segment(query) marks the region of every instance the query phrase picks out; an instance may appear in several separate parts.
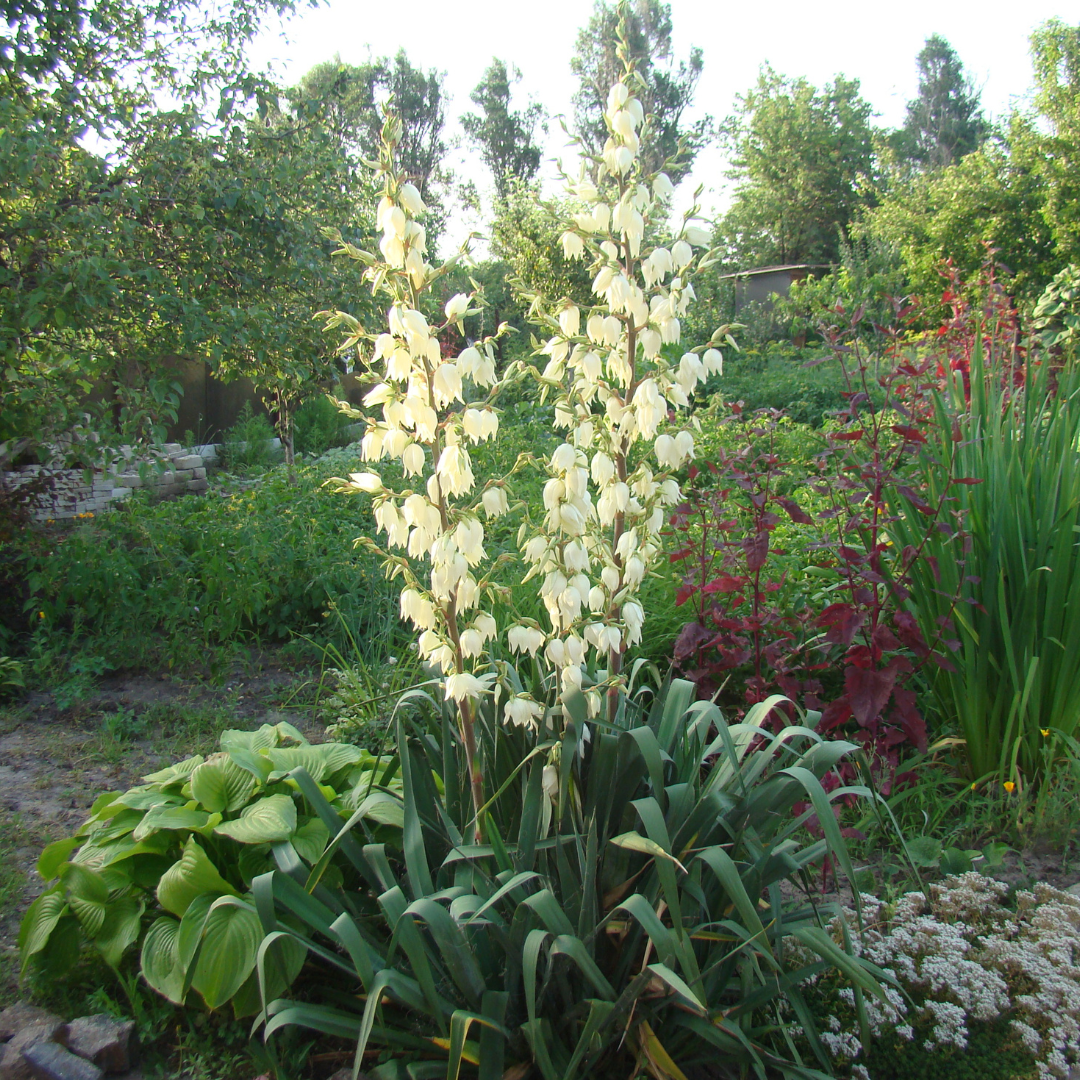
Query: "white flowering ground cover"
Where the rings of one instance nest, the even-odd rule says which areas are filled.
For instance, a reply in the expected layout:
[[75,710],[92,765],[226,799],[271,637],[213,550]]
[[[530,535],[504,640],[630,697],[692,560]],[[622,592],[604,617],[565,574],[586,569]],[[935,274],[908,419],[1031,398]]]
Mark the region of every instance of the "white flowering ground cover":
[[[862,896],[865,933],[860,943],[852,915],[846,920],[852,946],[893,980],[885,1003],[867,996],[862,1001],[870,1039],[864,1049],[855,993],[830,973],[815,977],[807,987],[809,1001],[839,1077],[857,1080],[965,1080],[1013,1080],[1065,1078],[1080,1059],[1080,898],[1043,884],[1011,895],[1008,885],[974,872],[929,885],[924,892],[910,892],[890,906],[871,896]],[[845,928],[836,920],[832,927],[839,941]]]

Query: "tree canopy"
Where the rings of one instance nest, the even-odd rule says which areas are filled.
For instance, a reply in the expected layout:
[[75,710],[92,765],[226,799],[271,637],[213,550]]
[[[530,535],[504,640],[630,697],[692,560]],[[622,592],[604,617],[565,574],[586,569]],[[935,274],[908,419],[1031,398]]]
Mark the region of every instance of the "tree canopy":
[[508,70],[506,63],[496,58],[485,72],[483,80],[475,87],[470,96],[471,101],[481,110],[481,114],[467,113],[460,119],[467,136],[480,152],[482,159],[491,171],[499,198],[505,199],[514,180],[527,182],[533,179],[540,165],[541,149],[535,140],[538,127],[546,129],[543,106],[533,101],[522,110],[512,110],[511,105],[511,83],[521,80],[517,69]]
[[[711,138],[713,122],[708,115],[690,123],[685,115],[691,107],[704,63],[702,49],[694,46],[687,60],[676,62],[672,54],[672,24],[670,6],[657,0],[639,0],[626,7],[626,38],[644,85],[640,97],[645,114],[651,118],[640,154],[645,173],[657,171],[683,147],[679,165],[668,170],[673,183],[688,174],[698,150]],[[619,9],[602,0],[597,0],[588,24],[578,33],[576,52],[570,65],[579,85],[574,95],[574,130],[589,153],[599,157],[607,137],[603,114],[609,88],[624,68],[616,47]]]

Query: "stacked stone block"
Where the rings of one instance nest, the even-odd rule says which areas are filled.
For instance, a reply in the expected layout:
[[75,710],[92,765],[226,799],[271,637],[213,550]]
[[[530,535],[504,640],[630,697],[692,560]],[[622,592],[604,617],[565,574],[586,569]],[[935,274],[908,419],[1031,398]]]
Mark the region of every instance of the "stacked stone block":
[[54,470],[42,465],[29,465],[4,475],[5,486],[14,487],[42,476],[50,478],[53,495],[43,494],[33,514],[37,520],[64,520],[100,513],[130,496],[132,490],[144,488],[161,497],[205,492],[208,487],[204,457],[200,454],[189,452],[178,443],[168,443],[161,447],[153,459],[142,463],[142,470],[128,450],[121,461],[106,471],[95,470],[92,481],[88,485],[84,469]]

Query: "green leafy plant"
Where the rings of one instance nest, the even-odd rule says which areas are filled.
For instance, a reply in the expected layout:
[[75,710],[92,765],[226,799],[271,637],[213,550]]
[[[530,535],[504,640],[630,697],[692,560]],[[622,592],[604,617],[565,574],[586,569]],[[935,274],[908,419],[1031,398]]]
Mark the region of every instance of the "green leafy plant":
[[[941,716],[956,718],[964,743],[969,779],[1016,783],[1040,774],[1044,732],[1052,727],[1071,737],[1080,723],[1080,669],[1073,660],[1080,648],[1080,622],[1073,616],[1080,602],[1080,549],[1075,542],[1080,521],[1080,384],[1074,374],[1063,371],[1052,385],[1048,366],[1032,363],[1022,367],[996,343],[992,328],[981,324],[974,335],[969,364],[948,365],[948,386],[936,400],[936,421],[916,468],[923,498],[908,505],[890,527],[896,544],[920,553],[910,566],[911,610],[928,641],[938,637],[951,616],[955,630],[949,662],[935,673],[931,686]],[[925,533],[918,510],[949,495],[952,512],[937,531]],[[989,354],[984,349],[984,333],[993,341]]]
[[[309,744],[293,726],[281,723],[249,732],[230,729],[221,735],[221,752],[204,759],[200,754],[145,777],[141,786],[99,796],[80,831],[45,848],[36,866],[43,879],[53,882],[31,906],[23,920],[19,936],[23,973],[32,968],[55,980],[75,963],[83,946],[92,946],[110,966],[118,970],[138,947],[141,974],[152,988],[179,1005],[195,990],[210,1010],[230,1002],[238,1016],[258,1011],[259,987],[254,971],[263,936],[251,892],[253,881],[275,865],[306,880],[311,866],[321,865],[320,879],[345,885],[346,879],[325,855],[330,830],[319,816],[310,812],[289,772],[301,765],[331,812],[368,818],[383,839],[400,830],[400,800],[374,787],[378,773],[381,784],[395,786],[385,764],[360,748],[340,743]],[[269,984],[279,993],[293,981],[303,961],[303,951],[287,942],[269,951]]]
[[[267,944],[289,938],[327,967],[325,1003],[282,999],[267,1004],[266,1035],[295,1024],[357,1040],[357,1065],[373,1047],[392,1048],[399,1060],[365,1071],[377,1078],[458,1074],[471,1062],[482,1080],[520,1074],[532,1063],[546,1080],[635,1075],[635,1069],[678,1080],[686,1067],[722,1058],[734,1074],[824,1076],[828,1066],[799,986],[811,974],[836,967],[861,993],[880,994],[877,970],[834,944],[822,928],[824,907],[809,896],[794,899],[786,886],[831,859],[851,877],[851,866],[832,808],[863,790],[838,787],[827,793],[822,780],[853,745],[823,740],[804,724],[773,734],[763,725],[779,697],[753,708],[744,723],[728,726],[714,704],[694,701],[693,684],[676,680],[658,696],[645,723],[635,719],[635,703],[624,698],[618,725],[587,721],[584,697],[573,698],[560,735],[532,741],[524,730],[503,728],[490,704],[478,715],[478,736],[490,763],[484,844],[472,843],[474,815],[466,760],[453,719],[443,710],[437,723],[412,735],[399,720],[401,846],[359,841],[356,820],[338,828],[339,815],[300,769],[293,776],[335,836],[331,842],[370,884],[367,896],[341,892],[333,904],[315,894],[322,864],[302,883],[285,869],[271,869],[254,887],[275,904],[260,907]],[[808,1061],[799,1057],[779,1022],[782,1001],[802,1019],[814,1045]],[[800,967],[786,964],[785,941],[800,941],[814,956]],[[804,827],[814,817],[822,839],[809,838]]]
[[1056,347],[1074,353],[1080,336],[1080,267],[1070,264],[1058,273],[1042,293],[1033,311],[1033,325],[1040,334],[1042,343],[1048,350]]
[[23,666],[19,661],[8,656],[0,656],[0,698],[6,697],[22,690],[25,686]]
[[247,473],[257,469],[264,469],[274,463],[275,453],[273,442],[275,436],[273,426],[263,413],[254,413],[250,402],[245,402],[233,426],[225,433],[222,449],[223,464],[230,471],[236,473]]

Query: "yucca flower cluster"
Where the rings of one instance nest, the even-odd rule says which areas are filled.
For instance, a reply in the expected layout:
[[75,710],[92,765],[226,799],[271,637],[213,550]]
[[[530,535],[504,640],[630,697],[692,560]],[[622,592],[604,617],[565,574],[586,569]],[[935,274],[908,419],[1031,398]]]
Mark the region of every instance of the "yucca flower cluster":
[[[361,442],[361,457],[372,464],[387,459],[398,460],[407,483],[415,478],[415,485],[393,489],[374,471],[352,473],[345,487],[371,494],[377,531],[385,537],[385,550],[368,541],[385,559],[391,575],[404,577],[399,613],[417,629],[419,655],[443,671],[446,697],[459,709],[461,735],[470,761],[477,809],[483,802],[475,735],[475,702],[496,679],[482,661],[486,644],[498,633],[495,619],[488,608],[494,588],[482,574],[486,560],[484,520],[505,514],[510,506],[501,480],[491,480],[479,492],[468,447],[496,437],[500,423],[492,402],[497,384],[492,339],[487,338],[453,356],[444,356],[440,335],[474,311],[471,297],[458,293],[445,304],[442,323],[432,324],[422,310],[424,293],[443,270],[426,261],[426,233],[418,218],[426,209],[418,189],[395,170],[393,154],[401,133],[400,120],[389,114],[384,128],[378,175],[384,180],[376,217],[382,258],[343,244],[342,252],[367,264],[366,276],[390,302],[385,330],[369,334],[353,319],[338,312],[329,322],[351,328],[346,347],[357,346],[366,365],[378,380],[363,398],[368,426]],[[483,398],[465,402],[469,387]]]
[[[569,300],[533,303],[551,334],[541,348],[548,361],[538,379],[554,397],[555,423],[567,436],[549,459],[543,517],[533,536],[524,525],[520,540],[530,577],[538,577],[549,625],[512,628],[509,637],[510,648],[542,654],[557,669],[560,692],[581,691],[590,648],[595,654],[594,667],[606,667],[610,687],[617,684],[623,651],[641,640],[644,615],[638,591],[657,552],[666,509],[681,498],[674,474],[695,456],[691,430],[666,431],[669,410],[688,407],[696,388],[711,375],[722,372],[722,354],[714,347],[687,350],[673,363],[662,348],[681,343],[681,321],[695,296],[690,275],[708,263],[708,256],[694,255],[710,241],[707,229],[693,221],[697,206],[684,217],[681,231],[670,247],[647,244],[650,227],[666,216],[673,188],[665,172],[644,176],[637,156],[646,120],[638,95],[638,78],[631,69],[610,89],[605,116],[610,135],[600,158],[568,185],[579,206],[560,238],[567,259],[590,259],[596,305],[584,312]],[[594,714],[602,707],[600,689],[587,686],[586,697]]]

